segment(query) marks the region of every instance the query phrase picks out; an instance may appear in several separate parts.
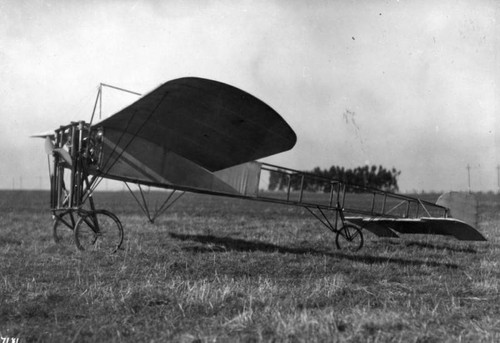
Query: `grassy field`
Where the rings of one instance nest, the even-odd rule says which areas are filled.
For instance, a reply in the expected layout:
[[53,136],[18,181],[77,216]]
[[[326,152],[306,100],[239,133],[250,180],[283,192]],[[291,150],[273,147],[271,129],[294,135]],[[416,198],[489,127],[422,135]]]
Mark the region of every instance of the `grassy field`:
[[450,238],[406,236],[402,239],[378,239],[365,232],[365,247],[356,254],[336,250],[333,235],[308,214],[297,208],[197,195],[187,195],[153,225],[147,222],[127,193],[95,194],[98,205],[117,214],[125,228],[124,250],[112,255],[100,252],[80,252],[71,244],[55,244],[52,239],[52,220],[48,211],[48,192],[0,192],[0,337],[19,338],[19,342],[212,342],[216,341],[273,342],[500,342],[500,233],[498,229],[500,218],[498,197],[480,198],[480,231],[489,239],[487,243],[460,242]]

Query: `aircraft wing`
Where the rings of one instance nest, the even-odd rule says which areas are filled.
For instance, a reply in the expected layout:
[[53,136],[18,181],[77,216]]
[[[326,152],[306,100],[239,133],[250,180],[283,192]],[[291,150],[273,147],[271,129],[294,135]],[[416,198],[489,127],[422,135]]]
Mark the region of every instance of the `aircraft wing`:
[[261,158],[291,149],[296,143],[296,134],[281,116],[268,105],[251,95],[230,85],[207,79],[188,77],[167,82],[126,108],[92,127],[103,128],[105,161],[101,172],[107,176],[125,180],[131,180],[158,185],[177,186],[233,193],[214,173]]
[[380,237],[398,237],[397,233],[408,234],[432,234],[453,236],[459,240],[480,241],[486,241],[486,239],[481,233],[471,226],[463,221],[451,218],[414,218],[416,219],[402,218],[370,217],[346,217],[347,221],[365,229]]
[[123,148],[127,147],[127,152],[135,155],[133,140],[139,138],[179,155],[210,171],[216,171],[291,149],[296,143],[296,134],[277,112],[260,100],[249,94],[232,86],[215,81],[200,78],[188,77],[167,82],[123,110],[97,124],[105,129],[107,138],[116,142]]

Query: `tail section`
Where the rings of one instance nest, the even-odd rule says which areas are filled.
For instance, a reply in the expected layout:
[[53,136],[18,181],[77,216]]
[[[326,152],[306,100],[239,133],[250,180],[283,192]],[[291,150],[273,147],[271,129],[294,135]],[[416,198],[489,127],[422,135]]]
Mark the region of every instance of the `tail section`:
[[476,198],[473,194],[469,193],[457,192],[448,192],[440,196],[436,202],[437,205],[443,206],[449,209],[449,216],[456,219],[460,220],[468,224],[473,227],[477,227],[478,221],[478,203]]

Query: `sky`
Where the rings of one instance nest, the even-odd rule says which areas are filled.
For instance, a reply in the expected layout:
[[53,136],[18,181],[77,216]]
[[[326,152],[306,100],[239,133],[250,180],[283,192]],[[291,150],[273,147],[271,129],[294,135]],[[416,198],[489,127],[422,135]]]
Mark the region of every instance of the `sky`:
[[[169,80],[186,76],[209,78],[236,86],[258,97],[280,113],[298,135],[297,144],[292,150],[267,158],[263,161],[301,170],[310,170],[315,167],[379,165],[400,170],[399,185],[402,192],[468,190],[468,164],[472,191],[497,191],[500,138],[499,103],[500,61],[498,55],[500,39],[499,2],[486,0],[409,1],[405,0],[327,1],[105,1],[38,1],[0,0],[0,157],[0,188],[48,188],[48,169],[43,140],[28,137],[35,133],[51,130],[75,120],[90,120],[99,82],[145,93]],[[138,98],[104,88],[102,117],[111,115]]]

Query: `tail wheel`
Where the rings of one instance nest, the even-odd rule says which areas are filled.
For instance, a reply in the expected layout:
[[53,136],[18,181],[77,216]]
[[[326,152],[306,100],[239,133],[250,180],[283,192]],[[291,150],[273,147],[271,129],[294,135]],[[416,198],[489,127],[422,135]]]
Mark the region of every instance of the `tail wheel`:
[[67,245],[65,244],[72,244],[74,239],[74,235],[73,228],[75,227],[76,221],[74,216],[72,212],[66,212],[60,216],[56,216],[54,220],[53,227],[53,238],[55,243]]
[[353,252],[360,250],[362,248],[364,241],[362,232],[359,228],[355,226],[350,224],[346,224],[337,232],[336,239],[336,245],[338,249],[346,250]]
[[94,211],[91,211],[81,217],[77,223],[74,232],[75,244],[79,250],[95,250],[106,251],[112,253],[116,252],[120,248],[123,241],[123,229],[122,225],[116,216],[110,212],[105,210],[98,210]]

